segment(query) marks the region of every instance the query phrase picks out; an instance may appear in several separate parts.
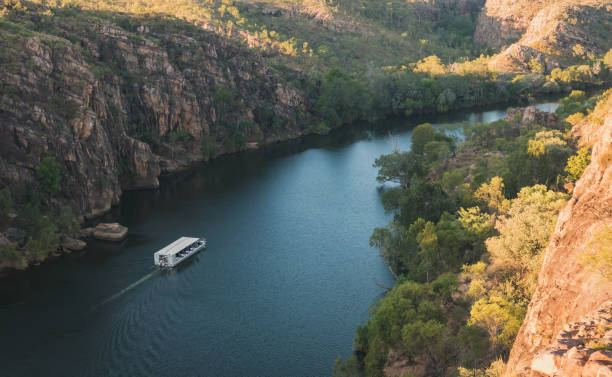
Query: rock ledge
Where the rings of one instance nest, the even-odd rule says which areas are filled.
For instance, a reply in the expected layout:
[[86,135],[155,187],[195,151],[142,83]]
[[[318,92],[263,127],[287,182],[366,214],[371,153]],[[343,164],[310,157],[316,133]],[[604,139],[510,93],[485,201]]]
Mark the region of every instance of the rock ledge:
[[121,241],[127,236],[128,228],[117,223],[99,223],[93,230],[93,237],[99,240],[110,241]]

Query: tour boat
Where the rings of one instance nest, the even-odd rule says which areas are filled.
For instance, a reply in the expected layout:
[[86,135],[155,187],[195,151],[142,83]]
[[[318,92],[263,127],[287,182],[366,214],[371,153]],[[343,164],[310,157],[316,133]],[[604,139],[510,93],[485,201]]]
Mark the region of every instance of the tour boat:
[[207,243],[205,238],[182,237],[154,253],[154,262],[156,266],[161,267],[171,268],[176,266],[180,263],[187,259],[206,247]]

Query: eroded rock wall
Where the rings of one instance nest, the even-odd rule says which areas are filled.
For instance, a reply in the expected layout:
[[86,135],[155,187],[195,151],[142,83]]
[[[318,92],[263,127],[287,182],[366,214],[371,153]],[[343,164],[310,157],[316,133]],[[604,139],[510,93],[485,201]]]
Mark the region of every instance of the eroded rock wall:
[[[589,315],[612,298],[612,283],[591,270],[586,269],[580,259],[594,233],[603,226],[612,224],[612,99],[610,98],[599,109],[597,115],[588,118],[574,129],[584,144],[594,143],[591,162],[576,185],[571,199],[561,212],[543,262],[536,291],[529,306],[527,315],[513,346],[506,371],[506,376],[538,376],[532,369],[535,356],[556,341],[557,335],[569,324],[580,321],[585,316]],[[598,136],[592,139],[593,134]]]
[[518,1],[488,0],[480,16],[475,36],[476,41],[489,47],[498,49],[504,47],[502,51],[492,59],[490,65],[492,69],[504,72],[522,72],[531,70],[530,62],[534,61],[540,64],[547,73],[556,68],[561,68],[600,56],[612,47],[612,43],[607,35],[612,27],[612,1],[608,0]]
[[520,1],[511,0],[487,0],[479,16],[477,26],[475,33],[475,42],[493,49],[498,49],[515,42],[520,39],[527,29],[533,18],[543,7],[554,2],[550,0]]
[[[103,213],[119,201],[122,190],[157,187],[160,173],[180,168],[215,155],[244,148],[246,144],[255,145],[298,136],[309,131],[296,121],[298,114],[308,113],[305,97],[266,66],[258,55],[235,43],[177,20],[160,20],[161,28],[153,31],[146,24],[123,26],[98,18],[79,17],[74,24],[53,19],[41,20],[40,13],[33,14],[31,22],[49,22],[54,25],[50,32],[33,33],[4,25],[0,27],[0,130],[0,188],[9,187],[15,195],[21,195],[30,189],[40,162],[45,156],[52,156],[64,167],[62,187],[55,201],[70,203],[79,216],[92,217]],[[28,20],[27,12],[20,21]]]

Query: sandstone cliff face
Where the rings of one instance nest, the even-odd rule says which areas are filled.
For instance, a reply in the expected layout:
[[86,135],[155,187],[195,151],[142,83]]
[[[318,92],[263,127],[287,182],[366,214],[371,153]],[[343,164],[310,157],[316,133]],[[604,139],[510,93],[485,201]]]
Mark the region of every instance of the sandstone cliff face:
[[[160,20],[151,27],[134,19],[121,25],[97,17],[91,21],[81,14],[74,22],[52,16],[45,19],[38,14],[20,13],[18,22],[0,25],[0,123],[0,188],[9,187],[17,195],[28,190],[40,161],[46,156],[54,156],[64,167],[62,189],[56,201],[70,203],[79,216],[95,217],[119,202],[122,190],[157,187],[160,173],[187,166],[192,162],[209,158],[219,154],[245,148],[248,141],[252,145],[298,136],[308,131],[294,120],[307,111],[305,98],[299,91],[289,86],[264,64],[257,55],[234,43],[177,20]],[[21,29],[20,22],[39,23],[41,32]]]
[[577,63],[586,58],[596,57],[610,49],[612,45],[607,35],[612,25],[612,2],[608,0],[592,0],[564,1],[541,0],[533,1],[487,0],[478,20],[475,36],[475,42],[493,49],[504,49],[491,61],[491,68],[505,72],[511,71],[518,72],[530,70],[529,63],[534,59],[548,72],[555,68]]
[[585,377],[597,377],[612,376],[612,352],[606,345],[612,344],[612,302],[608,301],[595,310],[576,322],[566,325],[556,338],[555,342],[538,353],[534,358],[531,364],[531,374],[562,377],[580,376]]
[[[488,1],[480,19],[475,39],[490,38],[484,43],[492,47],[501,47],[508,43],[508,39],[519,39],[491,60],[491,69],[507,72],[530,71],[529,63],[534,59],[548,72],[557,67],[565,67],[601,55],[611,48],[612,44],[607,36],[612,25],[612,1],[579,0],[581,1],[562,1],[512,2],[514,6],[500,1]],[[485,16],[491,9],[507,16],[504,18],[493,11],[493,17]],[[492,23],[499,26],[499,34],[495,27],[491,26]],[[497,34],[504,36],[499,38]]]
[[551,0],[522,1],[509,0],[487,0],[483,9],[480,13],[475,34],[475,42],[493,49],[498,49],[504,46],[519,40],[527,29],[532,19],[542,8],[551,3]]
[[[560,368],[563,357],[572,359],[574,353],[580,351],[581,359],[586,363],[591,356],[582,349],[573,350],[571,355],[566,355],[569,350],[580,345],[576,334],[567,334],[560,331],[569,324],[567,331],[576,323],[578,328],[588,314],[593,321],[603,320],[596,310],[612,298],[612,282],[605,280],[596,273],[586,269],[579,260],[592,236],[601,227],[612,223],[612,98],[599,109],[597,117],[591,116],[574,130],[581,138],[583,144],[595,141],[593,146],[592,161],[576,185],[572,198],[560,214],[555,230],[545,256],[536,291],[529,306],[528,313],[514,344],[508,364],[506,375],[532,376],[542,375],[540,364],[549,350],[543,348],[552,345],[553,354],[560,355],[556,368]],[[554,375],[582,375],[575,372],[568,374],[557,370]],[[564,339],[571,339],[575,344],[568,346],[568,342],[561,348]],[[599,335],[605,339],[607,333]],[[543,353],[536,357],[539,352]]]

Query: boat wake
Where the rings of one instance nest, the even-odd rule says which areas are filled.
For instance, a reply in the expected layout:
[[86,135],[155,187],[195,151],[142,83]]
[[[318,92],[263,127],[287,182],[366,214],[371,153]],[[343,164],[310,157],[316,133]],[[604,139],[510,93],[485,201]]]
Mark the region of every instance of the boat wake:
[[159,273],[159,270],[155,270],[150,273],[124,288],[117,293],[109,297],[100,303],[96,304],[97,305],[92,306],[91,310],[93,311],[110,302],[120,297],[129,291],[135,288],[149,279],[155,275]]

